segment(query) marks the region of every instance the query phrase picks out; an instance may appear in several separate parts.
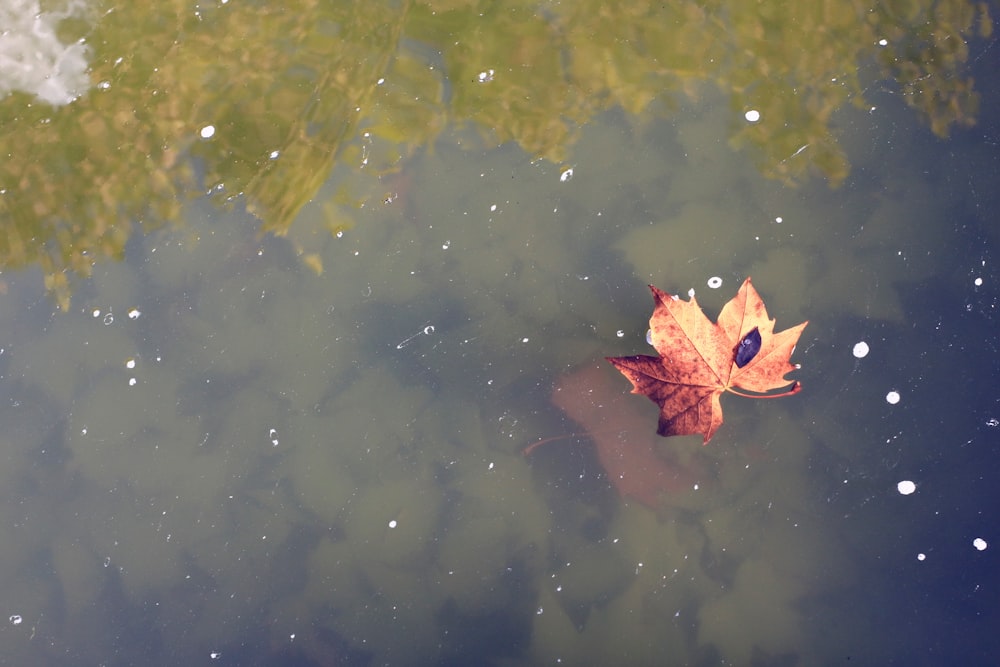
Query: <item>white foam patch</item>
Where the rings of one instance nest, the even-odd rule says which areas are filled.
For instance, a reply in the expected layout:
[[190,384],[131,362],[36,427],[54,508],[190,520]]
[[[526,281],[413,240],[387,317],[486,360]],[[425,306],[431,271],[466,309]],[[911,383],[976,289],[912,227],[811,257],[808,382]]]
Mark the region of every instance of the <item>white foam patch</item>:
[[89,88],[90,82],[87,74],[89,49],[82,40],[67,44],[62,42],[57,35],[58,25],[67,18],[87,18],[87,7],[79,0],[72,0],[58,9],[48,8],[43,12],[38,0],[5,0],[0,7],[0,100],[16,90],[34,95],[41,101],[57,106],[65,105],[75,100]]

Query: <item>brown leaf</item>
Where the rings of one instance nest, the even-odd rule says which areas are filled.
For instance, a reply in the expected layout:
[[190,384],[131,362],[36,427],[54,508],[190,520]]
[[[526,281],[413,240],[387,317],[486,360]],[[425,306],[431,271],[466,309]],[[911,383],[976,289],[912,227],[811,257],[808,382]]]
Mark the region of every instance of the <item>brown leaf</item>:
[[[644,394],[661,407],[657,432],[660,436],[702,434],[705,445],[723,422],[720,396],[724,391],[757,398],[771,398],[797,393],[802,386],[797,382],[781,394],[763,395],[788,384],[784,376],[796,368],[789,360],[806,322],[776,334],[773,320],[768,317],[764,303],[747,278],[734,298],[723,307],[716,324],[707,319],[693,296],[686,302],[650,286],[656,305],[650,321],[651,341],[659,356],[640,355],[607,359],[634,384],[632,393]],[[753,397],[733,388],[742,389],[762,395]]]

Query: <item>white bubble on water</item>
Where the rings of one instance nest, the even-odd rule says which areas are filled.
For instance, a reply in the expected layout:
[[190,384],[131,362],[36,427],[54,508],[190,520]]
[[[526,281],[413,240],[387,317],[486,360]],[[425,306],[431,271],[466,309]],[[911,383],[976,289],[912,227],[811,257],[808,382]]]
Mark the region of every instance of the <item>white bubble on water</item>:
[[894,405],[899,403],[901,397],[898,392],[893,390],[887,393],[886,397],[886,401],[890,404]]
[[917,560],[919,561],[923,561],[926,559],[926,555],[923,553],[919,553],[917,556]]
[[905,480],[898,482],[897,487],[898,492],[902,495],[909,495],[915,492],[916,486],[914,482],[909,480]]
[[853,355],[857,358],[863,358],[868,355],[870,349],[868,344],[864,341],[860,341],[854,345],[853,350]]
[[722,277],[714,276],[709,278],[707,282],[708,287],[712,289],[716,289],[720,287],[723,283]]
[[988,546],[987,542],[983,538],[978,537],[973,540],[973,545],[977,550],[982,551],[986,550]]
[[750,109],[745,112],[744,117],[748,122],[755,123],[759,121],[761,116],[759,111],[755,109]]
[[215,135],[215,127],[212,125],[207,125],[202,127],[199,133],[203,139],[208,139]]

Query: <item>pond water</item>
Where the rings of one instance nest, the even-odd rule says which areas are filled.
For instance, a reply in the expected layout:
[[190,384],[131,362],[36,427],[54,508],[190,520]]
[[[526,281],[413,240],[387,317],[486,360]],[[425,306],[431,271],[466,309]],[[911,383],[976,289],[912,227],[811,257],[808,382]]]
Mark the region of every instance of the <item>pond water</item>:
[[[53,10],[34,33],[48,55],[1,82],[0,224],[6,226],[0,299],[0,565],[3,587],[0,651],[11,664],[450,665],[642,665],[989,664],[999,651],[995,446],[999,443],[997,205],[1000,166],[996,47],[985,18],[960,2],[938,7],[939,32],[927,37],[915,2],[911,25],[882,16],[856,28],[853,2],[820,3],[825,12],[773,18],[784,3],[730,3],[727,14],[695,3],[627,12],[588,2],[573,10],[546,3],[329,3],[282,11],[222,4],[103,11],[74,2]],[[779,331],[809,320],[792,356],[803,391],[771,402],[724,394],[725,421],[704,447],[699,436],[657,437],[657,409],[603,358],[649,353],[650,284],[698,302],[712,321],[750,275]],[[899,45],[933,43],[918,74],[896,53],[890,67],[873,33]],[[25,43],[0,36],[0,52],[16,60]],[[51,79],[61,56],[74,65],[69,83]],[[89,89],[81,89],[79,62],[89,57]]]

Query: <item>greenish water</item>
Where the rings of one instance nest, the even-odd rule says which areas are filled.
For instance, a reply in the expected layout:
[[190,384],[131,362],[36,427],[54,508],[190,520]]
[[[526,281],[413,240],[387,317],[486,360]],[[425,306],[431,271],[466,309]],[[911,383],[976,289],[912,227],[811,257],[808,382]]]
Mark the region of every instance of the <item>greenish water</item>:
[[[738,76],[714,89],[676,60],[669,70],[685,93],[630,113],[654,89],[621,80],[605,106],[586,99],[583,73],[501,68],[498,54],[542,64],[548,25],[570,26],[568,45],[598,19],[511,6],[474,29],[462,8],[401,5],[318,5],[317,23],[267,10],[222,20],[223,4],[199,18],[176,14],[193,36],[184,54],[209,48],[207,23],[241,26],[293,62],[238,86],[239,45],[221,38],[219,65],[199,55],[191,72],[167,48],[151,61],[184,73],[146,85],[137,56],[133,76],[58,109],[42,105],[22,90],[2,101],[4,117],[23,123],[3,136],[6,148],[49,142],[36,161],[18,156],[3,173],[7,235],[0,310],[0,532],[4,612],[0,650],[10,664],[453,665],[644,665],[987,664],[997,647],[993,454],[998,437],[996,397],[996,86],[984,79],[994,42],[969,38],[971,70],[984,97],[979,125],[936,137],[907,90],[862,71],[865,107],[822,105],[823,131],[791,114],[753,144]],[[780,329],[810,320],[794,355],[803,392],[776,402],[723,397],[726,421],[705,448],[697,437],[657,438],[656,409],[602,358],[648,352],[649,282],[684,297],[691,288],[712,318],[749,274]],[[678,470],[656,509],[619,497],[596,456],[595,443],[612,437],[656,447]],[[577,424],[551,403],[552,388],[597,365],[593,390],[625,400]],[[320,65],[333,38],[348,40],[357,77],[342,81]],[[433,56],[432,37],[448,27],[470,51]],[[145,129],[133,135],[121,109],[147,96]],[[149,16],[138,31],[156,44],[173,34]],[[110,130],[107,155],[88,154],[94,126]],[[532,72],[551,85],[552,99],[524,96]],[[95,52],[94,79],[115,61]],[[560,118],[550,112],[569,99],[580,105]],[[851,4],[826,3],[829,23]],[[109,18],[95,25],[126,42]],[[905,479],[917,483],[913,496],[896,491]],[[851,352],[863,340],[871,351],[861,359]],[[362,118],[336,114],[362,105]],[[551,436],[529,458],[523,449]]]

